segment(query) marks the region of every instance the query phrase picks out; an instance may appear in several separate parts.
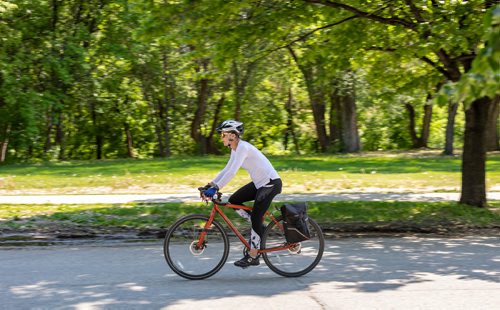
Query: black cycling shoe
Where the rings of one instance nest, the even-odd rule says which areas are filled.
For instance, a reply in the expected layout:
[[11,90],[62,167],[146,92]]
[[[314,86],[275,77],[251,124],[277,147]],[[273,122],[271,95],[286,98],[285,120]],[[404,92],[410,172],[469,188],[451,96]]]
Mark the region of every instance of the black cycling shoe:
[[248,254],[243,257],[243,258],[239,260],[234,262],[234,265],[242,268],[246,268],[250,266],[258,266],[260,263],[259,257],[260,255],[255,258],[253,258],[249,255]]

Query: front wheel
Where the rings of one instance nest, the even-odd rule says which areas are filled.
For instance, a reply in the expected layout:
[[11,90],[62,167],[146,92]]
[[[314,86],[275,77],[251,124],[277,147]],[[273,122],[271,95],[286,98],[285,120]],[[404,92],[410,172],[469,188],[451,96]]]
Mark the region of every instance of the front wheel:
[[[215,221],[206,229],[206,224],[210,217],[203,215],[189,215],[180,219],[171,226],[167,232],[164,241],[164,254],[166,261],[172,270],[179,275],[185,278],[193,280],[205,279],[213,275],[221,269],[228,258],[229,250],[229,242],[227,234],[219,223]],[[200,234],[205,231],[206,233],[202,245],[198,247]]]
[[281,248],[285,248],[277,251],[264,252],[262,256],[267,265],[273,272],[286,277],[298,277],[306,274],[315,268],[320,261],[324,251],[324,236],[320,227],[315,221],[309,218],[308,223],[308,228],[312,238],[295,244],[291,247],[285,247],[287,245],[283,229],[283,221],[280,216],[275,223],[273,220],[268,226],[264,234],[262,243],[264,249]]

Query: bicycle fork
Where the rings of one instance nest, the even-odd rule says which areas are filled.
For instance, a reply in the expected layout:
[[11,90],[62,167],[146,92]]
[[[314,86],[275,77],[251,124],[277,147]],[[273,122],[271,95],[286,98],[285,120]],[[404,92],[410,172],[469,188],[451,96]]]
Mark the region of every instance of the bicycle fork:
[[205,224],[198,238],[198,241],[195,247],[197,248],[195,249],[202,249],[205,245],[205,238],[214,220],[215,215],[216,211],[215,208],[212,208],[212,210],[208,220]]

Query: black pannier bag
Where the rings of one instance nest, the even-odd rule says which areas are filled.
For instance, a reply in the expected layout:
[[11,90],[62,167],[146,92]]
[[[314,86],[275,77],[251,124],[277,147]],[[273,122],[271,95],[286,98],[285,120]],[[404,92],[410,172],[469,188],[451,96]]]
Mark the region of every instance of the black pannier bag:
[[307,207],[306,203],[287,203],[289,204],[284,204],[281,208],[283,219],[285,234],[286,241],[290,243],[295,243],[310,239],[310,233],[307,224],[308,224]]

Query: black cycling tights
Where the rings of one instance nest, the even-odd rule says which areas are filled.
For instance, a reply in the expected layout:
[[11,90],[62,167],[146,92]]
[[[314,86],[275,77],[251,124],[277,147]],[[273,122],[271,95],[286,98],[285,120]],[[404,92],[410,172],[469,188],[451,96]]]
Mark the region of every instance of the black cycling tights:
[[[260,242],[263,232],[263,216],[268,209],[274,197],[282,191],[282,181],[279,179],[270,180],[270,182],[258,189],[255,186],[253,182],[246,185],[237,190],[229,199],[229,203],[234,204],[241,205],[245,202],[255,200],[254,203],[253,210],[250,216],[252,227],[251,244],[253,248],[260,249]],[[258,237],[254,235],[258,235]]]

